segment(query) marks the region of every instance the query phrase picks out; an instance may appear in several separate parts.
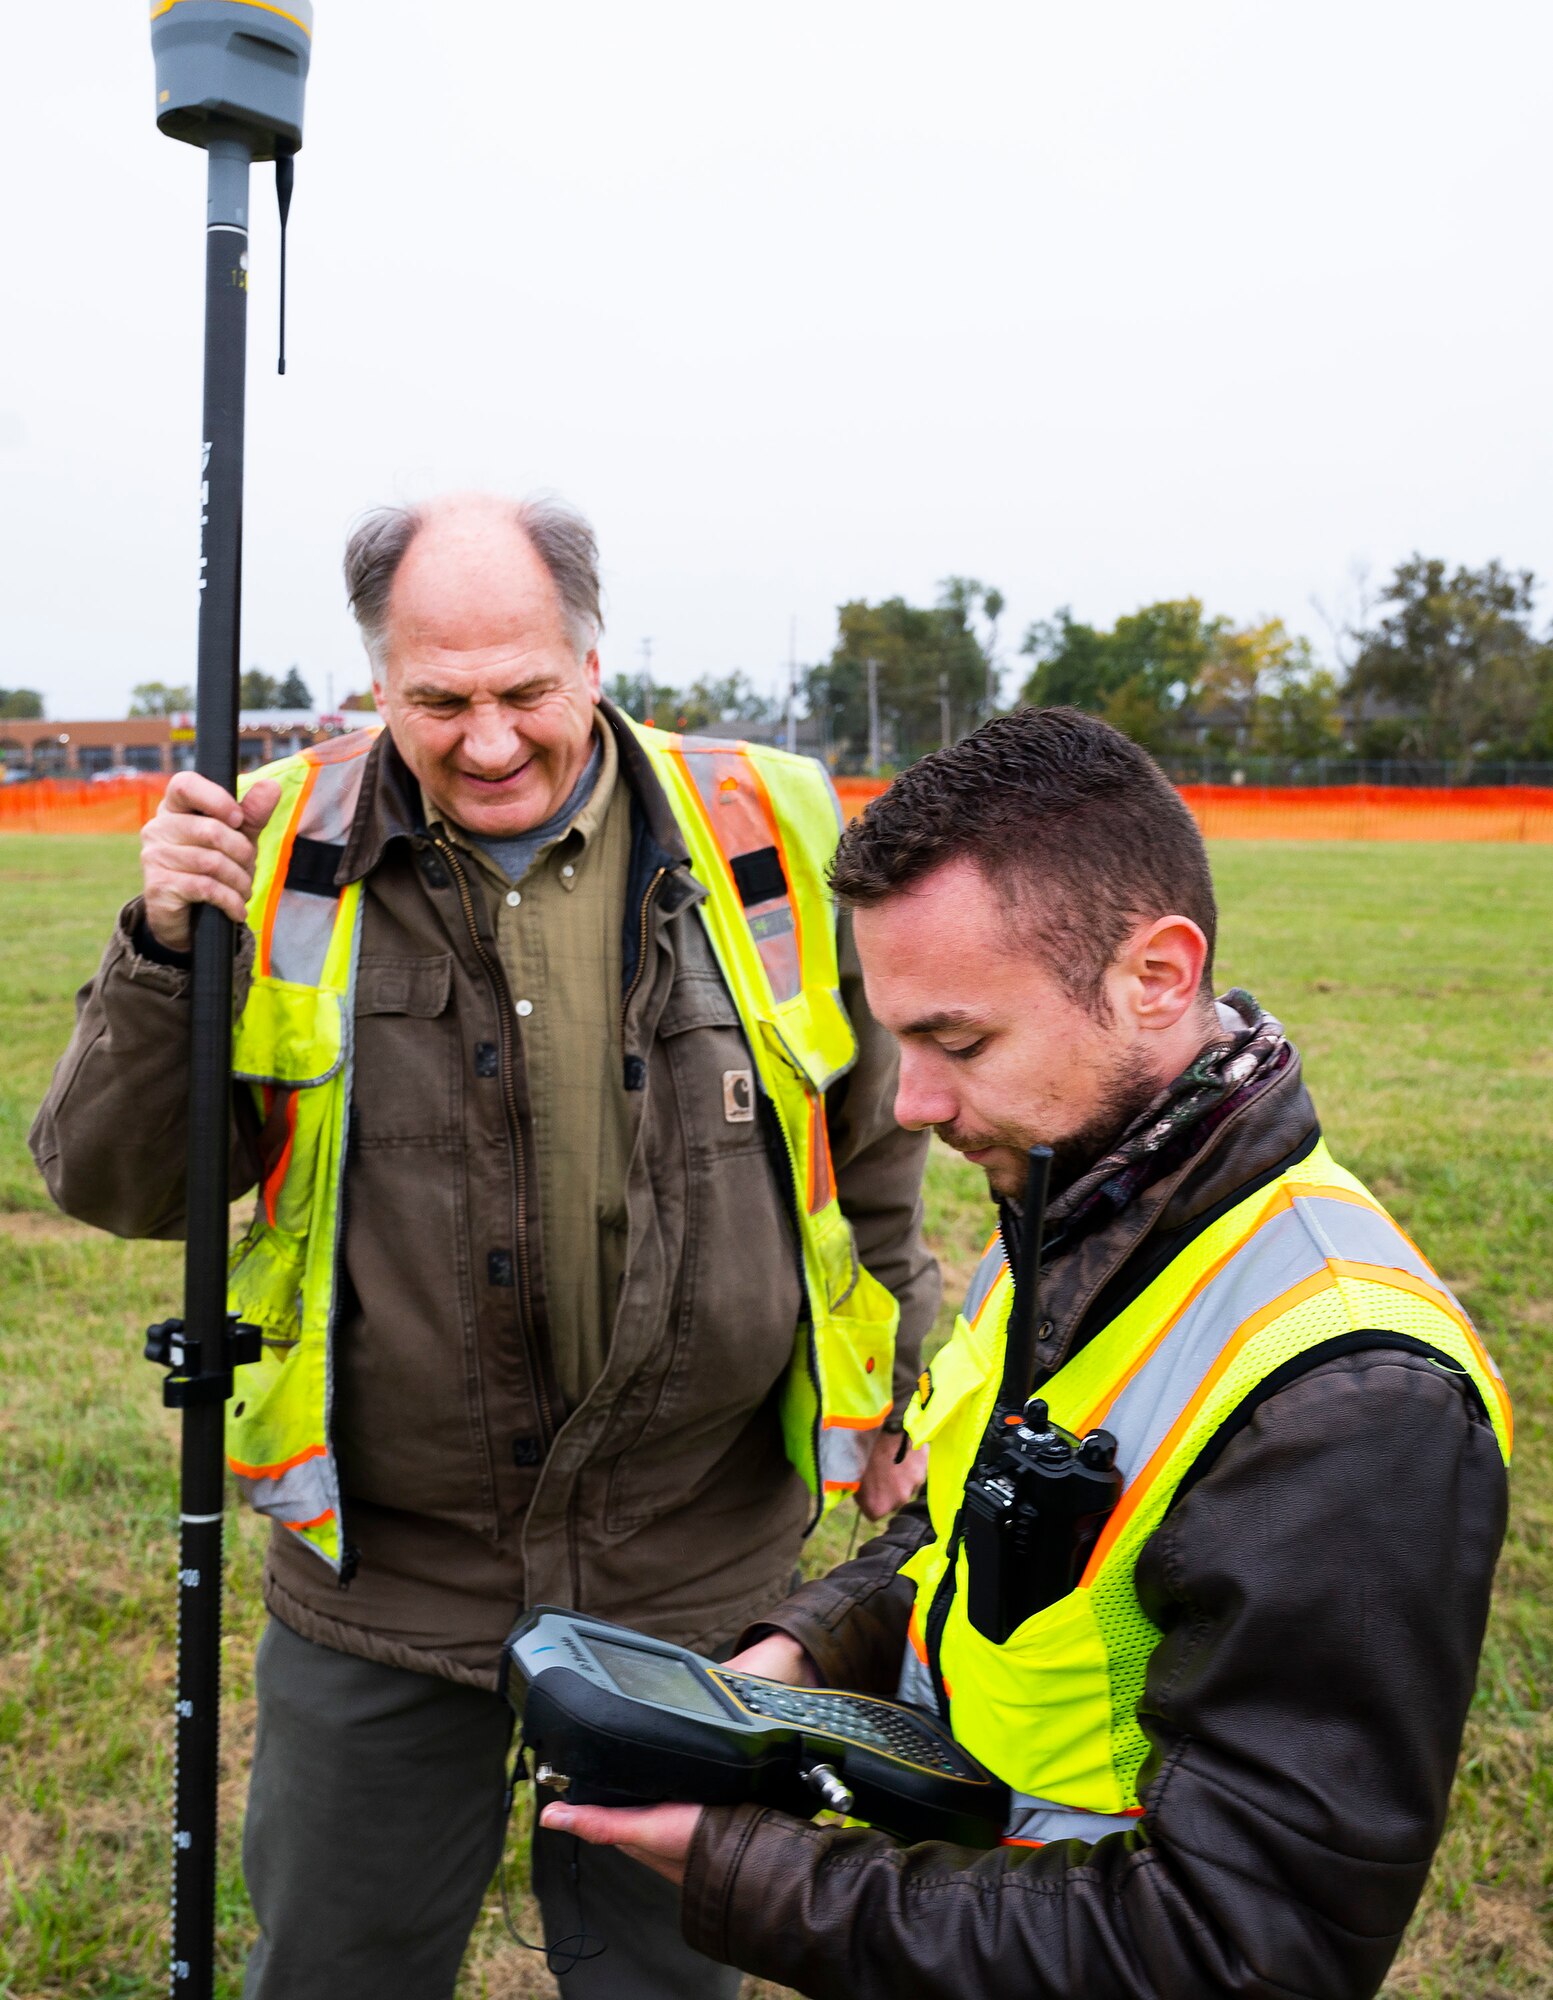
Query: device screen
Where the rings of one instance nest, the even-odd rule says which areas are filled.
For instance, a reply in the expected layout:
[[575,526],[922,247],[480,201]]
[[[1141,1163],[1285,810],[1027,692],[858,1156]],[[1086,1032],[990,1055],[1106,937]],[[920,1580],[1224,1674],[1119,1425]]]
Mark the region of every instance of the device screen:
[[725,1720],[728,1714],[709,1687],[684,1662],[670,1656],[589,1637],[587,1643],[620,1690],[630,1696],[651,1703]]

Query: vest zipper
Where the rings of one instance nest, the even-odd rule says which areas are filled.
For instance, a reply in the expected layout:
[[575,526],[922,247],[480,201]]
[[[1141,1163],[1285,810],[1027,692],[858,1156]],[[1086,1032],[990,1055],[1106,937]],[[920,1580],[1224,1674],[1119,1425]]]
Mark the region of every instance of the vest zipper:
[[534,1328],[527,1249],[526,1172],[522,1130],[514,1086],[513,1005],[510,989],[500,961],[489,952],[479,931],[467,878],[452,846],[435,836],[432,843],[451,869],[458,890],[471,941],[497,995],[503,1090],[514,1163],[515,1197],[515,1247],[518,1269],[519,1315],[544,1445],[548,1448],[557,1432]]
[[820,1378],[817,1336],[805,1254],[804,1214],[798,1195],[797,1162],[784,1125],[774,1103],[757,1076],[757,1104],[767,1155],[777,1186],[779,1203],[784,1203],[795,1228],[794,1242],[802,1324],[807,1327],[807,1352],[810,1375],[816,1389],[816,1406],[811,1428],[811,1448],[815,1467],[816,1491],[813,1508],[804,1527],[807,1536],[823,1517],[825,1502],[822,1455],[823,1410],[819,1398]]
[[629,986],[622,1001],[621,1014],[622,1036],[623,1040],[629,1006],[642,979],[645,967],[650,905],[667,870],[659,866],[644,893],[641,905],[637,963]]

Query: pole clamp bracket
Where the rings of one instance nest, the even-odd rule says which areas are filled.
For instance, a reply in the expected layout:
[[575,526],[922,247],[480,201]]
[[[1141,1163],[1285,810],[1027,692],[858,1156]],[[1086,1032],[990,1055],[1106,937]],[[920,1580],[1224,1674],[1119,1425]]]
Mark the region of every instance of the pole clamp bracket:
[[204,1357],[202,1337],[188,1333],[183,1318],[170,1318],[148,1327],[144,1350],[145,1359],[170,1371],[163,1385],[163,1401],[166,1408],[182,1408],[226,1401],[233,1392],[233,1369],[258,1362],[262,1352],[262,1330],[230,1314],[222,1321],[214,1356]]

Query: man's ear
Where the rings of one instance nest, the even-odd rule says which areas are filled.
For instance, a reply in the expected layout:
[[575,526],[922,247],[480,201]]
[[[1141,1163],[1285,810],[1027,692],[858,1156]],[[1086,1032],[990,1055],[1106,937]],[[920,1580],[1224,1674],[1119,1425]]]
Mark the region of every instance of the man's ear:
[[601,681],[601,664],[596,647],[589,652],[583,664],[585,678],[592,700],[595,705],[600,701],[602,692]]
[[1195,921],[1181,915],[1170,915],[1142,923],[1124,948],[1117,970],[1122,973],[1126,1003],[1139,1030],[1157,1032],[1172,1029],[1190,1012],[1201,1005],[1201,984],[1208,951],[1206,937]]

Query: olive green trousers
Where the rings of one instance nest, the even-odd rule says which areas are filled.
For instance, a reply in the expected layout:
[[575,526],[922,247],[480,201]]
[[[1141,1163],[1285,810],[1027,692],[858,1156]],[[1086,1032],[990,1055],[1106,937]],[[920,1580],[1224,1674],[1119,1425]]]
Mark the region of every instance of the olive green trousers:
[[[260,1932],[248,1960],[243,2000],[452,2000],[464,1951],[501,1854],[512,1713],[496,1694],[349,1656],[306,1641],[272,1618],[260,1642],[257,1664],[258,1720],[244,1837],[244,1869]],[[536,1831],[533,1881],[551,1946],[586,1932],[585,1952],[603,1951],[566,1967],[569,1954],[557,1949],[554,1961],[565,2000],[736,2000],[742,1975],[691,1950],[680,1936],[678,1891],[655,1874],[612,1850],[590,1848],[568,1836]]]

